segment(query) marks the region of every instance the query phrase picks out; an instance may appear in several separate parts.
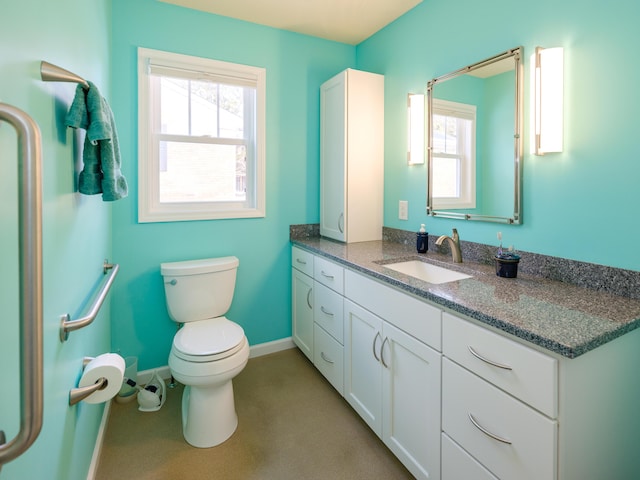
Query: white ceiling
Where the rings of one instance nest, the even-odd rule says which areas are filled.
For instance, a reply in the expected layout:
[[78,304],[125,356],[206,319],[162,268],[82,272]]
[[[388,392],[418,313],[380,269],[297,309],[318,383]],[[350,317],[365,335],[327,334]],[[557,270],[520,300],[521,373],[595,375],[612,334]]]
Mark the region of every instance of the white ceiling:
[[159,0],[163,2],[282,29],[353,45],[360,43],[423,1],[421,0]]

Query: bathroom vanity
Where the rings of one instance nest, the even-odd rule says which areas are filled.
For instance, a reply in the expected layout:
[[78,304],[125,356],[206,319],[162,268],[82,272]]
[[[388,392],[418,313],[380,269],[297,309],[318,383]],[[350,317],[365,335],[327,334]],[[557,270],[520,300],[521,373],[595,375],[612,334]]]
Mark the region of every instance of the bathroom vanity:
[[[417,479],[523,479],[550,480],[628,479],[639,478],[640,406],[640,301],[522,274],[516,279],[497,278],[494,267],[470,262],[456,265],[439,253],[416,254],[413,245],[379,241],[344,244],[318,237],[292,240],[293,316],[293,339],[310,360]],[[384,266],[417,259],[462,274],[461,279],[432,283]]]

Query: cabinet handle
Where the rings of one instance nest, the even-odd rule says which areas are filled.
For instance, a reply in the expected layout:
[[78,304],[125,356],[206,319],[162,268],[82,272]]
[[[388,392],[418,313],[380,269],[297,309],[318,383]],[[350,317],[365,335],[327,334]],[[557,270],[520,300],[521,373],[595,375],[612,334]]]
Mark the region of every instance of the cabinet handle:
[[310,302],[310,296],[312,292],[312,290],[310,287],[307,294],[307,303],[309,307],[309,309],[313,309],[313,308]]
[[389,368],[388,364],[385,362],[384,357],[384,347],[385,345],[388,341],[389,340],[386,336],[381,346],[380,353],[380,360],[382,364],[385,368]]
[[296,262],[303,265],[306,265],[307,263],[306,261],[299,259],[301,258],[296,258]]
[[325,310],[323,306],[321,306],[320,309],[322,312],[323,313],[330,316],[334,316],[334,313],[332,313],[328,311]]
[[326,357],[327,356],[323,353],[325,352],[321,352],[321,358],[325,361],[330,364],[334,364],[334,361],[332,361]]
[[334,276],[326,273],[322,270],[321,273],[321,275],[328,279],[334,279]]
[[376,345],[377,339],[382,336],[380,336],[380,332],[377,332],[373,342],[372,349],[373,347],[373,355],[375,359],[379,362],[380,362],[380,358],[377,356],[376,351]]
[[341,213],[339,217],[338,224],[338,228],[340,233],[344,233],[343,225],[344,221],[344,213]]
[[499,368],[507,370],[512,370],[512,367],[508,365],[499,363],[496,362],[488,359],[479,354],[470,346],[468,346],[468,349],[471,354],[480,360],[486,363]]
[[472,424],[477,428],[483,433],[493,439],[506,444],[510,445],[513,443],[512,442],[490,432],[481,426],[476,420],[471,413],[468,413],[468,416]]

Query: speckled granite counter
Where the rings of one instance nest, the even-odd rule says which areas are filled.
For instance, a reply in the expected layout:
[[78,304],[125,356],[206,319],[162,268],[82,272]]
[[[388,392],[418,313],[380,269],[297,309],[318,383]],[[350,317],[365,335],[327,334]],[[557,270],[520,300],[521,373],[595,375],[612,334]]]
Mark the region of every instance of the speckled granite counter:
[[[293,244],[437,304],[496,328],[568,358],[575,358],[640,326],[640,300],[519,273],[517,279],[498,278],[494,266],[466,261],[461,264],[452,264],[451,257],[429,251],[423,255],[417,254],[413,245],[383,241],[376,241],[345,244],[318,237],[292,238]],[[469,274],[472,278],[441,284],[431,284],[384,267],[384,263],[407,260],[421,258],[437,265]]]

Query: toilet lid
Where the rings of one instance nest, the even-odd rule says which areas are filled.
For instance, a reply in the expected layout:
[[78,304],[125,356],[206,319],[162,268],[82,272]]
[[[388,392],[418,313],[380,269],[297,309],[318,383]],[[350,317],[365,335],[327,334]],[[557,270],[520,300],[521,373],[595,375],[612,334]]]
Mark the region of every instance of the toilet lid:
[[179,356],[198,357],[208,357],[210,360],[223,358],[233,353],[232,351],[241,345],[241,343],[244,338],[244,331],[240,325],[230,321],[224,317],[218,317],[216,318],[186,323],[175,335],[173,343],[174,348]]

